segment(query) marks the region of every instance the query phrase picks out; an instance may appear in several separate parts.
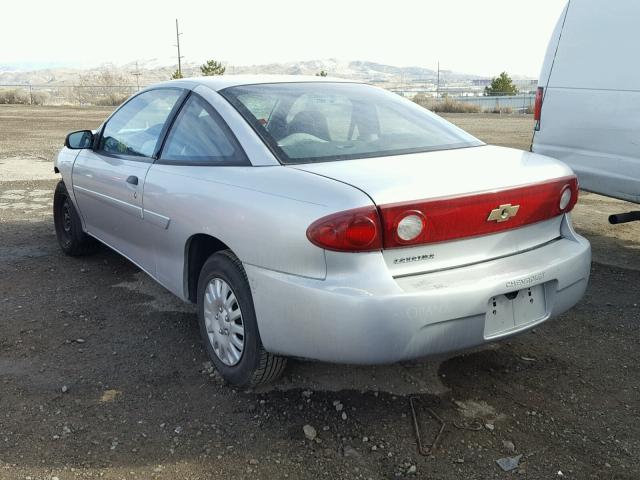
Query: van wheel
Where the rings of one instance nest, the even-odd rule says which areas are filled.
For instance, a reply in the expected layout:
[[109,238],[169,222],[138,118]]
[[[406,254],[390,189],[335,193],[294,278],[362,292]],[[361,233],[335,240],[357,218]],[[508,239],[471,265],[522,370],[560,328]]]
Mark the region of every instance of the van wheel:
[[198,312],[200,329],[205,348],[212,362],[225,381],[236,386],[253,386],[273,381],[281,375],[286,365],[286,358],[274,355],[265,350],[260,339],[251,292],[245,271],[239,259],[228,249],[210,256],[203,266],[199,276],[198,289]]
[[53,207],[54,225],[59,245],[65,254],[71,256],[79,256],[92,253],[98,248],[98,242],[83,232],[80,218],[70,198],[63,180],[58,182],[54,194]]

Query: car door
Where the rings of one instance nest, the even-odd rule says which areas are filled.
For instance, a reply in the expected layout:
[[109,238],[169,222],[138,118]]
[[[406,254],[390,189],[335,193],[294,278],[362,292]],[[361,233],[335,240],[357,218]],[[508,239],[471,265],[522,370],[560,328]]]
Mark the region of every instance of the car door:
[[156,155],[172,114],[179,104],[184,91],[177,88],[162,88],[144,92],[132,98],[122,106],[107,120],[97,138],[93,149],[82,150],[75,161],[72,177],[75,196],[87,232],[109,245],[150,273],[154,273],[153,255],[143,227],[143,205],[144,183],[148,170]]
[[159,157],[150,168],[145,185],[144,222],[153,241],[156,263],[156,279],[170,290],[179,295],[183,293],[184,256],[187,239],[195,233],[207,233],[220,226],[211,224],[212,219],[220,218],[220,223],[237,213],[230,212],[228,207],[233,175],[241,175],[245,168],[252,168],[247,156],[227,124],[210,103],[195,92],[191,92],[176,117],[167,135]]

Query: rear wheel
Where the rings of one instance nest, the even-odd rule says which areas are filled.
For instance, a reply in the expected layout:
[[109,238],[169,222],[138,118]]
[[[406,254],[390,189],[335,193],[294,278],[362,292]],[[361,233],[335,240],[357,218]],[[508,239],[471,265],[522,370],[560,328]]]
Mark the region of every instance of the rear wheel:
[[59,244],[64,253],[70,256],[77,256],[84,255],[94,252],[98,244],[96,241],[82,231],[82,224],[79,216],[70,198],[64,182],[60,180],[55,189],[53,206],[54,222],[56,234]]
[[286,358],[274,355],[266,351],[262,345],[258,329],[250,288],[243,266],[237,257],[228,249],[212,255],[205,263],[201,271],[198,284],[198,309],[200,330],[206,350],[213,363],[225,381],[238,386],[252,386],[273,381],[281,375],[286,365]]

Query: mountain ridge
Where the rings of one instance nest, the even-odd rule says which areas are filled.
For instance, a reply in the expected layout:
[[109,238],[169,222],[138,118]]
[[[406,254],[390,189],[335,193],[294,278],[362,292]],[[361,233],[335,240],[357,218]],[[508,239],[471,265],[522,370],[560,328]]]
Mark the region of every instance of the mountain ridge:
[[[341,60],[332,58],[322,59],[272,63],[252,65],[227,65],[227,74],[271,74],[314,75],[324,70],[331,76],[389,85],[393,84],[400,85],[433,84],[437,81],[438,72],[433,69],[417,66],[397,66],[364,60]],[[51,66],[40,69],[13,69],[11,64],[0,65],[0,84],[65,85],[71,85],[79,83],[82,77],[89,77],[106,70],[118,76],[123,84],[135,85],[138,80],[141,86],[169,79],[172,73],[177,69],[177,65],[160,65],[156,59],[147,59],[136,62],[131,62],[120,65],[108,64],[86,69],[74,67]],[[440,83],[450,83],[466,82],[490,78],[486,76],[440,70]],[[185,76],[200,76],[199,63],[183,63],[182,70]],[[33,65],[24,62],[22,67]],[[136,80],[135,72],[140,74]]]

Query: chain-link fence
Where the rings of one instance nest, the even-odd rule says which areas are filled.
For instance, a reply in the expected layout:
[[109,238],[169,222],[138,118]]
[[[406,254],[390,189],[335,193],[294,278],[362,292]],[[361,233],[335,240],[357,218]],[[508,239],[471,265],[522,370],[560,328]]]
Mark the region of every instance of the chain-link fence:
[[396,91],[396,93],[411,99],[417,103],[436,112],[465,113],[516,113],[529,114],[533,113],[535,102],[535,94],[529,92],[514,94],[499,93],[494,95],[484,95],[480,92],[476,91],[449,93],[427,90],[423,91]]
[[120,104],[127,98],[142,87],[127,85],[37,85],[9,84],[0,86],[0,104],[47,105],[103,106],[115,106]]
[[[143,86],[133,85],[33,85],[15,84],[13,85],[0,85],[0,104],[49,105],[97,106],[117,106]],[[396,93],[411,99],[417,103],[436,112],[471,113],[491,112],[496,113],[532,113],[535,102],[535,95],[531,93],[522,93],[514,95],[499,95],[485,96],[476,90],[464,91],[460,90],[455,93],[441,92],[431,90],[411,91],[391,89]]]

